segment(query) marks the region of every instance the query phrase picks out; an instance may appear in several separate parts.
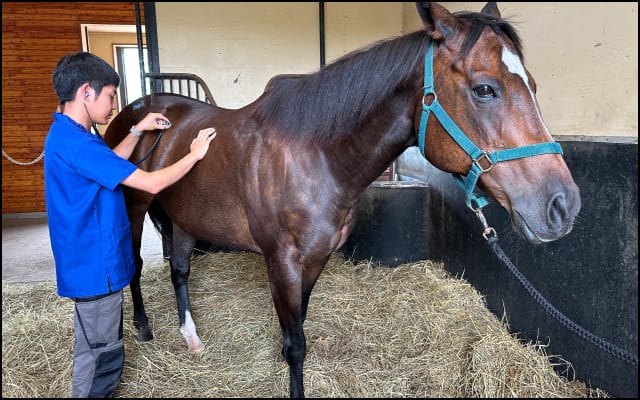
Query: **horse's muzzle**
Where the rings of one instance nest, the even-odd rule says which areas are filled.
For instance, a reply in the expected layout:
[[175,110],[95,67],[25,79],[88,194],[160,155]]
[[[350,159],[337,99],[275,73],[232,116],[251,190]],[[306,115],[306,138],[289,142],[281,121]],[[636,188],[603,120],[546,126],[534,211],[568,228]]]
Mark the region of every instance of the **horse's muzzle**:
[[537,244],[555,241],[565,236],[571,232],[575,220],[581,208],[581,201],[578,187],[574,183],[563,190],[556,192],[540,205],[524,203],[529,206],[522,209],[515,206],[511,213],[512,224],[515,231],[532,244]]

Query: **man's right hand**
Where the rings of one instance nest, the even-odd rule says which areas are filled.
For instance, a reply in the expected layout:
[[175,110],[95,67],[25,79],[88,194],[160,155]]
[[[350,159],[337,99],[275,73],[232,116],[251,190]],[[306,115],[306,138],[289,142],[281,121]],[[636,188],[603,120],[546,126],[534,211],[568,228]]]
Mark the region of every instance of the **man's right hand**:
[[196,138],[194,138],[190,146],[190,150],[193,155],[200,161],[206,154],[208,150],[210,142],[214,139],[217,134],[216,130],[212,127],[213,128],[207,128],[200,130]]

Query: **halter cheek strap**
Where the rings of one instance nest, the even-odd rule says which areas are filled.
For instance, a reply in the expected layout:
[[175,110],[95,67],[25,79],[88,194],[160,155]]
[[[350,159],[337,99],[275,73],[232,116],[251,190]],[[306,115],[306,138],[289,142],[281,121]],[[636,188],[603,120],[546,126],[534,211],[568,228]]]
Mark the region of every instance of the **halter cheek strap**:
[[[474,211],[480,209],[489,203],[488,199],[484,196],[479,196],[474,193],[477,182],[481,174],[490,171],[495,163],[533,156],[552,153],[562,154],[562,148],[558,142],[546,142],[492,152],[486,152],[474,144],[462,131],[448,115],[439,102],[434,89],[433,68],[433,40],[425,53],[424,91],[418,141],[421,153],[426,158],[425,151],[426,129],[429,116],[432,112],[445,130],[470,157],[473,162],[466,178],[458,174],[452,174],[459,185],[466,193],[466,205]],[[426,99],[432,99],[428,105]],[[480,163],[487,164],[484,168]]]

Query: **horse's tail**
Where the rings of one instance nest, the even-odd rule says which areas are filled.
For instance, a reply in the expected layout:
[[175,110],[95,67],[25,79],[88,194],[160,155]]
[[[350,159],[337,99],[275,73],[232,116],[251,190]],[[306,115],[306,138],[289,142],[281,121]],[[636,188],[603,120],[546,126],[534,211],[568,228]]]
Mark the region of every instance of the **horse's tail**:
[[150,205],[147,212],[157,231],[161,234],[163,250],[163,255],[165,259],[171,259],[171,243],[173,236],[172,221],[157,200],[154,200]]

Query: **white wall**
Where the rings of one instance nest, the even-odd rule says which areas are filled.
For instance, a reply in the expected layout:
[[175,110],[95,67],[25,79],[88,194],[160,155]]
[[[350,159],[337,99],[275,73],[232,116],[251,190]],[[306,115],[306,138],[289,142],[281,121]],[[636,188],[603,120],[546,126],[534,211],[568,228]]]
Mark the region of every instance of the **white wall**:
[[354,2],[326,2],[325,9],[326,62],[329,63],[353,50],[363,47],[379,40],[403,34],[403,12],[402,3],[392,2],[374,2],[370,3]]
[[174,3],[156,2],[159,53],[161,72],[184,72],[197,74],[206,82],[219,106],[238,109],[256,99],[272,76],[282,73],[307,73],[319,67],[319,42],[318,5],[314,3],[255,3],[233,2]]
[[[536,3],[498,3],[501,13],[515,24],[523,40],[526,65],[536,80],[538,87],[538,98],[546,121],[553,135],[638,136],[638,26],[637,3]],[[318,3],[306,2],[282,3],[229,3],[223,2],[183,3],[156,2],[160,64],[162,72],[189,72],[201,76],[209,86],[218,104],[228,108],[242,107],[257,98],[270,78],[276,74],[314,72],[319,66],[319,28]],[[373,3],[325,2],[326,63],[330,62],[345,53],[378,40],[420,29],[421,24],[413,3]],[[484,3],[467,2],[455,3],[441,3],[451,11],[479,11]]]

